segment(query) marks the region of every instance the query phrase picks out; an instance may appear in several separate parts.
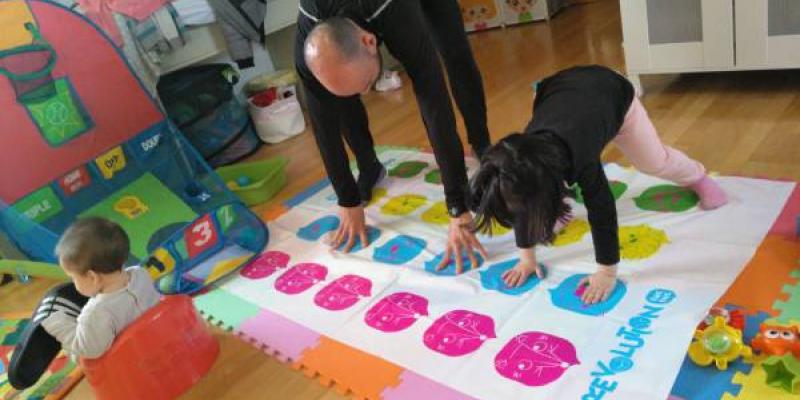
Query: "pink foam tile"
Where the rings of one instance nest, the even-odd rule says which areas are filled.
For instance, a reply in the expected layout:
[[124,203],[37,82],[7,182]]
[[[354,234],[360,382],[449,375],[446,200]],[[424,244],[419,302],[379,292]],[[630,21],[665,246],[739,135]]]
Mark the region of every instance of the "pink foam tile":
[[241,333],[262,345],[269,347],[272,351],[277,352],[280,357],[293,361],[297,361],[306,349],[316,346],[320,337],[318,333],[277,314],[262,309],[259,314],[243,322],[239,328]]
[[382,394],[383,400],[429,399],[446,400],[474,400],[474,398],[417,374],[407,370],[400,376],[401,382],[398,386],[386,389]]

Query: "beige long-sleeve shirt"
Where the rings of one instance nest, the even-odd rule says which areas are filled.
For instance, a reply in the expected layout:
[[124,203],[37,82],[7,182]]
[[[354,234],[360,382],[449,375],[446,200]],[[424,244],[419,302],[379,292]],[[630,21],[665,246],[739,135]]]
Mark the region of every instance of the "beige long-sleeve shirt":
[[158,303],[160,295],[155,289],[152,281],[145,270],[137,267],[133,267],[126,270],[130,275],[130,279],[126,287],[112,293],[103,293],[90,298],[76,319],[61,311],[53,313],[42,322],[42,326],[61,343],[66,352],[76,357],[97,358],[103,355],[111,346],[115,338],[130,324],[151,307]]

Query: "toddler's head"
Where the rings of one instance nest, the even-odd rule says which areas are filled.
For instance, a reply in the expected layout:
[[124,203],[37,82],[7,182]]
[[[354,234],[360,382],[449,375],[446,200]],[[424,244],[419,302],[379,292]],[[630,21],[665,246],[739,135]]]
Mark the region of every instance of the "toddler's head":
[[536,243],[549,244],[555,237],[553,230],[556,222],[567,217],[571,208],[564,200],[568,192],[565,182],[565,172],[568,168],[569,158],[564,147],[553,134],[545,133],[530,135],[512,133],[487,150],[481,161],[480,167],[470,182],[471,209],[476,213],[475,230],[491,234],[491,227],[494,222],[506,227],[513,227],[518,218],[527,217],[527,221],[520,221],[526,228],[528,236]]
[[129,239],[125,232],[118,224],[102,218],[91,217],[78,220],[67,229],[60,239],[55,250],[60,264],[66,273],[74,282],[78,291],[83,295],[91,297],[102,291],[104,283],[108,276],[121,272],[128,257],[130,248]]

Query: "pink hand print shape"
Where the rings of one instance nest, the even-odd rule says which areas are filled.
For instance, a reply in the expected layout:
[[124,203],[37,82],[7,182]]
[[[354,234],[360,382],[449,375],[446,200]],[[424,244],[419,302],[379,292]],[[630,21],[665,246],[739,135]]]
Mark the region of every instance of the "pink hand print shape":
[[348,308],[357,303],[360,298],[370,296],[372,284],[370,280],[356,275],[345,275],[330,283],[316,294],[314,300],[315,304],[323,308],[333,311],[343,310]]
[[395,332],[403,330],[411,326],[422,316],[428,316],[428,300],[415,294],[404,292],[398,292],[385,297],[378,302],[366,313],[365,320],[366,324],[375,329],[385,332]]
[[561,377],[569,367],[580,364],[577,358],[575,347],[568,340],[542,332],[525,332],[511,339],[495,357],[495,367],[500,375],[528,386],[540,386],[548,384]]
[[255,280],[258,279],[262,279],[270,276],[278,270],[287,267],[290,259],[289,255],[281,251],[270,251],[263,253],[241,270],[240,275],[246,278]]
[[300,263],[289,269],[276,280],[274,286],[278,291],[292,295],[301,293],[308,289],[315,284],[319,282],[324,281],[327,275],[327,267],[313,263]]
[[487,340],[496,337],[493,318],[485,315],[464,310],[454,310],[437,319],[426,331],[424,335],[424,344],[432,350],[452,357],[464,355],[475,351]]

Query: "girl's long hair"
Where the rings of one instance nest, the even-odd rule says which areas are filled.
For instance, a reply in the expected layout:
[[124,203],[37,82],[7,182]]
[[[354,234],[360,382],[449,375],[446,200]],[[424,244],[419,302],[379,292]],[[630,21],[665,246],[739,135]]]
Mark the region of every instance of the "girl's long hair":
[[512,133],[490,148],[482,158],[480,168],[470,181],[470,207],[476,214],[473,230],[491,235],[491,228],[494,222],[506,227],[513,227],[518,218],[527,218],[521,225],[526,227],[528,237],[535,243],[551,243],[555,236],[553,231],[556,221],[568,218],[571,208],[564,200],[568,192],[565,181],[565,174],[569,167],[569,156],[557,137],[549,133],[526,134]]

